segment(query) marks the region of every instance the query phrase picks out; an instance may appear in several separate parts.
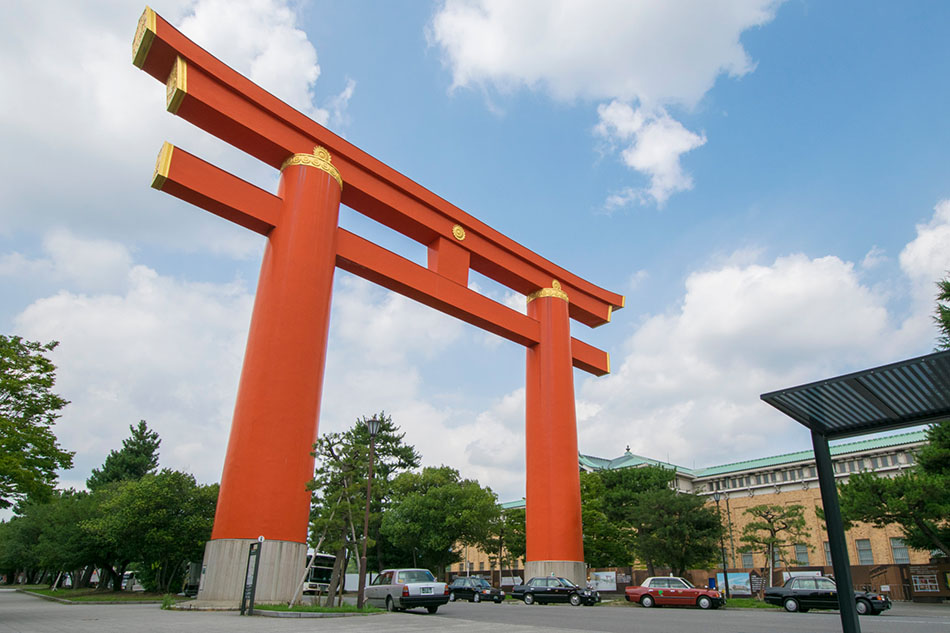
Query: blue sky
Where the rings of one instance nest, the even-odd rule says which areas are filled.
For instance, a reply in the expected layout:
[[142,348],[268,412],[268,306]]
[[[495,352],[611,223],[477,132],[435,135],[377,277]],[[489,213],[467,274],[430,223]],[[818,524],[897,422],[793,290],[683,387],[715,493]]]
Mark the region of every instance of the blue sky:
[[[575,374],[580,451],[615,458],[628,444],[635,453],[698,467],[807,448],[808,433],[758,400],[759,393],[932,351],[934,282],[950,268],[950,95],[947,3],[845,2],[422,2],[161,0],[150,6],[209,51],[357,145],[503,233],[594,283],[626,295],[626,307],[596,331],[575,323],[573,334],[611,352],[613,375],[601,379]],[[220,475],[263,239],[147,187],[155,157],[165,139],[273,191],[276,174],[164,111],[164,88],[129,63],[132,34],[144,4],[102,0],[6,4],[0,31],[0,69],[13,89],[0,96],[0,297],[0,332],[58,341],[59,390],[72,402],[55,428],[63,446],[76,452],[76,468],[61,475],[64,485],[80,485],[141,418],[163,436],[161,463],[215,482]],[[508,499],[523,496],[524,351],[338,271],[320,430],[342,430],[358,417],[386,409],[431,466],[447,462]],[[421,263],[425,249],[343,209],[341,224]],[[474,274],[473,287],[514,307],[524,298]]]

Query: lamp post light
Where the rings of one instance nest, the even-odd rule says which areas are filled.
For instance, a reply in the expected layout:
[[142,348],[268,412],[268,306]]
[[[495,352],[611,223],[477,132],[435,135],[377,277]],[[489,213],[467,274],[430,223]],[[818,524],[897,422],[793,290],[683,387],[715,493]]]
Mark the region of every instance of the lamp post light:
[[729,586],[726,557],[722,531],[720,504],[720,500],[721,496],[719,492],[715,490],[713,497],[717,506],[717,515],[719,519],[720,529],[720,535],[719,535],[723,574],[724,578],[725,594],[727,599],[731,598]]
[[360,561],[360,570],[359,585],[357,601],[357,608],[362,608],[364,603],[367,566],[367,561],[366,552],[367,548],[368,528],[375,453],[375,437],[379,430],[382,420],[374,416],[364,420],[370,439],[369,467],[364,517],[362,551]]

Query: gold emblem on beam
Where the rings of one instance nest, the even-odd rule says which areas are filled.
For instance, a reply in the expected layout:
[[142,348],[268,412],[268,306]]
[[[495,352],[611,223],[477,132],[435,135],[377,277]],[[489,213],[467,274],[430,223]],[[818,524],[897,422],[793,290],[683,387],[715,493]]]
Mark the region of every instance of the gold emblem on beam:
[[187,93],[187,64],[183,58],[179,56],[176,60],[168,77],[166,84],[166,108],[169,113],[176,114]]
[[326,172],[334,178],[342,189],[343,183],[340,173],[337,169],[331,162],[331,155],[323,146],[315,146],[312,154],[298,153],[294,154],[285,160],[281,166],[280,170],[283,171],[286,167],[294,165],[302,165],[314,167]]
[[532,293],[527,296],[527,304],[538,298],[545,297],[554,297],[562,299],[567,302],[569,301],[568,295],[561,288],[561,284],[556,280],[552,280],[552,288],[544,288]]
[[464,240],[466,236],[466,233],[463,227],[457,224],[453,226],[452,233],[455,238],[460,241]]
[[143,68],[149,52],[152,43],[156,34],[157,26],[156,13],[147,5],[138,22],[136,32],[133,41],[133,64],[139,68]]
[[164,184],[168,177],[171,163],[174,146],[167,142],[164,142],[157,159],[152,178],[151,187],[160,190],[162,190]]

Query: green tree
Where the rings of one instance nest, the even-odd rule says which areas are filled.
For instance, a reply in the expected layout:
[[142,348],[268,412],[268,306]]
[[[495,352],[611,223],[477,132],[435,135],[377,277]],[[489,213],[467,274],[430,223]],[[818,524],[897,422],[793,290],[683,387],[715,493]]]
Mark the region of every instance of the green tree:
[[392,505],[382,517],[381,533],[403,552],[410,553],[415,549],[422,564],[441,575],[449,564],[460,560],[459,553],[454,548],[455,544],[476,546],[487,539],[489,525],[500,513],[495,495],[489,488],[483,488],[474,480],[462,479],[456,470],[446,466],[424,468],[421,473],[404,472],[393,480]]
[[51,428],[68,401],[51,391],[55,382],[55,367],[47,356],[59,344],[55,341],[44,344],[24,340],[20,337],[0,335],[0,508],[6,508],[28,496],[40,500],[49,499],[56,482],[56,469],[71,469],[73,452],[62,450]]
[[[601,472],[582,472],[580,478],[582,505],[582,520],[584,553],[585,561],[590,567],[608,567],[629,565],[634,561],[633,546],[634,532],[628,528],[631,512],[618,512],[616,508],[608,508],[607,497],[612,496],[616,499],[618,494],[608,495],[607,487]],[[625,519],[617,520],[622,515]]]
[[719,551],[718,540],[721,529],[721,524],[715,510],[706,506],[704,499],[694,494],[680,493],[668,488],[643,492],[633,512],[633,524],[637,526],[635,541],[635,549],[641,557],[659,566],[669,567],[676,576],[683,576],[687,569],[713,565]]
[[948,277],[937,282],[938,292],[936,299],[936,304],[934,318],[940,332],[937,344],[937,349],[950,349],[950,275]]
[[129,425],[131,436],[124,440],[121,449],[111,451],[101,468],[94,468],[86,483],[89,490],[96,490],[107,484],[118,481],[142,479],[146,474],[154,474],[157,469],[159,461],[158,451],[161,441],[157,432],[148,429],[146,421],[142,419],[137,426]]
[[784,551],[791,545],[806,542],[809,534],[804,515],[804,506],[800,505],[785,506],[769,504],[761,504],[746,509],[744,513],[752,516],[753,520],[745,525],[740,540],[747,544],[739,548],[739,552],[760,551],[764,553],[768,562],[769,576],[768,586],[772,586],[772,580],[774,573],[774,563],[777,558],[786,562],[790,560]]
[[915,466],[892,478],[876,476],[872,473],[856,473],[849,476],[849,481],[838,486],[842,517],[849,523],[860,521],[880,527],[896,523],[903,529],[905,543],[912,548],[928,551],[941,550],[945,556],[950,557],[950,422],[945,421],[930,427],[927,432],[928,443],[919,450]]
[[165,469],[158,473],[146,475],[140,479],[117,482],[110,489],[110,494],[102,500],[100,516],[82,523],[83,529],[111,545],[117,553],[119,560],[140,562],[144,566],[140,571],[147,589],[166,593],[177,587],[188,562],[202,559],[205,543],[210,537],[218,493],[218,485],[199,485],[191,474]]
[[501,571],[514,569],[518,560],[524,558],[526,547],[525,524],[525,508],[501,508],[498,516],[488,522],[488,532],[484,541],[478,544],[479,549],[487,553],[490,559],[497,562]]
[[[323,434],[316,442],[312,453],[316,459],[314,479],[307,485],[313,491],[310,522],[310,543],[314,548],[337,554],[340,563],[331,581],[331,598],[338,583],[348,557],[358,558],[362,541],[363,523],[369,462],[369,434],[365,416],[345,432]],[[380,421],[380,426],[374,440],[374,470],[368,543],[370,564],[375,558],[376,569],[382,569],[393,551],[379,536],[380,517],[390,502],[391,480],[396,474],[418,466],[420,457],[413,447],[404,442],[404,435],[384,411],[370,418]]]

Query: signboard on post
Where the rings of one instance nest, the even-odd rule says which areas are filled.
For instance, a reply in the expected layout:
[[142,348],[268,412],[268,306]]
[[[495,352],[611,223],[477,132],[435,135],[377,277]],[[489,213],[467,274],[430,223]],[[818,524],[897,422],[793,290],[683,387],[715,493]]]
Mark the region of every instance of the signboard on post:
[[249,544],[249,550],[246,569],[246,574],[240,609],[240,615],[253,615],[254,601],[255,596],[260,559],[260,551],[265,537],[259,536],[258,542]]

